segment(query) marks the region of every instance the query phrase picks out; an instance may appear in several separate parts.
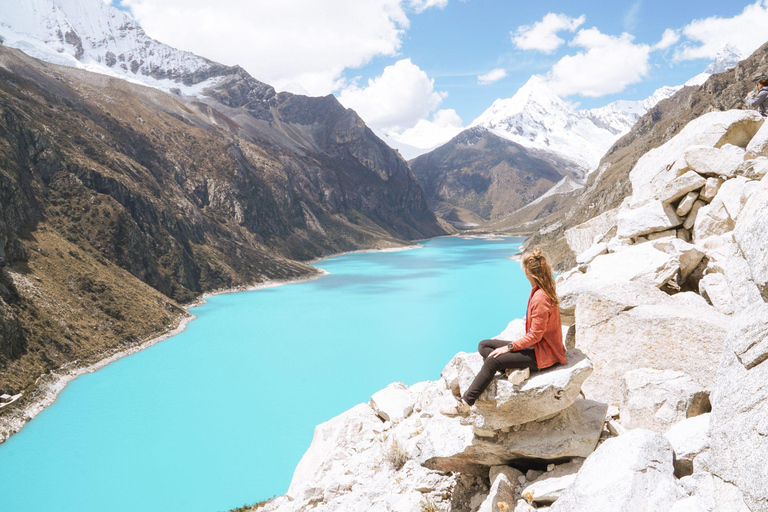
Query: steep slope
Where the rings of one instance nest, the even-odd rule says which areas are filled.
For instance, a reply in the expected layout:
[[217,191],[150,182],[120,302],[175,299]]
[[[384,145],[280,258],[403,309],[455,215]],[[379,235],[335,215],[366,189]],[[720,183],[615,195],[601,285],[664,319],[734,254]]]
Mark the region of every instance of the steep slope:
[[768,44],[761,47],[746,59],[727,71],[710,76],[702,86],[685,87],[670,98],[660,102],[641,118],[628,134],[617,141],[608,151],[601,161],[598,171],[590,175],[582,194],[572,206],[546,220],[552,231],[538,234],[530,238],[526,245],[543,245],[549,248],[550,254],[559,261],[558,268],[562,270],[573,265],[575,260],[563,238],[564,231],[619,205],[632,190],[628,175],[641,155],[671,139],[690,121],[708,112],[744,108],[748,108],[743,99],[753,86],[752,80],[756,75],[768,73]]
[[531,151],[515,143],[497,136],[484,128],[476,127],[464,131],[439,148],[410,162],[411,168],[422,186],[433,207],[438,208],[446,218],[451,218],[445,211],[445,205],[466,209],[485,219],[496,218],[520,208],[541,195],[564,177],[550,162],[532,155]]
[[188,99],[83,70],[42,63],[16,50],[0,46],[0,253],[0,392],[17,392],[30,387],[38,375],[75,359],[82,363],[117,347],[126,347],[172,326],[185,314],[176,303],[191,301],[207,291],[317,273],[301,261],[341,251],[402,245],[406,240],[443,234],[406,162],[377,138],[353,111],[345,109],[332,97],[316,98],[277,94],[262,102],[263,85],[241,72],[215,93],[221,101]]

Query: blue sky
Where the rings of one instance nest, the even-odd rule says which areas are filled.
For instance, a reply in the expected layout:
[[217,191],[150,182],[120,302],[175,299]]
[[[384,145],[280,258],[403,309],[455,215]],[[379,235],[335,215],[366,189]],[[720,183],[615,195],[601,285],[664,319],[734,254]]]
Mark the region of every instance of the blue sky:
[[[335,94],[344,105],[354,108],[373,129],[414,145],[445,137],[471,122],[498,98],[510,97],[534,74],[543,75],[556,94],[583,108],[599,107],[617,99],[644,99],[660,86],[681,84],[702,71],[726,42],[748,54],[768,39],[768,0],[742,1],[686,0],[673,2],[657,0],[569,2],[522,2],[513,0],[217,0],[122,0],[119,7],[130,10],[149,35],[166,43],[227,64],[240,64],[256,77],[282,90],[315,95]],[[494,71],[502,79],[481,85],[477,76]]]

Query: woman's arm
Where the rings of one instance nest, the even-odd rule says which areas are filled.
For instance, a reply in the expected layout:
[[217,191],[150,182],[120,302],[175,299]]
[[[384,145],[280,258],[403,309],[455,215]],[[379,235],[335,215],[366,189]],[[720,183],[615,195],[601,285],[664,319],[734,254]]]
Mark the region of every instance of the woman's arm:
[[752,106],[758,106],[764,102],[768,99],[768,89],[762,89],[753,97],[746,100]]
[[550,314],[550,307],[549,300],[539,300],[533,302],[531,308],[530,328],[524,337],[512,343],[513,349],[518,351],[533,345],[541,340],[547,327]]

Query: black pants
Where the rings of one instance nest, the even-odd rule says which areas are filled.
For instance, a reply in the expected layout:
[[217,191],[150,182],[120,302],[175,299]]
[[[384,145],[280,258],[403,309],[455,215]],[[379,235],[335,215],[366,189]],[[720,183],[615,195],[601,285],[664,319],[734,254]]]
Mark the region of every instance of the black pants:
[[534,349],[528,348],[518,351],[511,352],[495,357],[489,357],[490,353],[495,349],[501,347],[506,346],[509,342],[495,339],[489,339],[479,342],[478,351],[484,359],[484,363],[482,368],[473,381],[469,388],[462,397],[465,402],[471,406],[488,386],[492,380],[497,371],[501,371],[514,368],[516,369],[529,368],[531,372],[538,371]]

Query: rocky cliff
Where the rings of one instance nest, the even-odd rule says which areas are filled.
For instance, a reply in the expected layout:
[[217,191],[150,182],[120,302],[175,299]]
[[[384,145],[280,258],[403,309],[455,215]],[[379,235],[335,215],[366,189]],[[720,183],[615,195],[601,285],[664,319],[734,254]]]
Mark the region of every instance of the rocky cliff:
[[658,103],[639,119],[629,132],[615,143],[602,158],[597,171],[591,174],[580,197],[566,209],[540,222],[538,228],[546,226],[550,231],[533,236],[529,243],[548,247],[550,253],[559,260],[559,269],[564,270],[573,266],[576,257],[564,242],[564,231],[617,206],[632,190],[629,173],[640,157],[652,149],[660,146],[676,135],[691,121],[708,112],[747,108],[743,99],[753,86],[752,80],[756,75],[768,72],[768,43],[730,69],[710,76],[703,85],[686,87],[671,97]]
[[[579,254],[578,267],[557,278],[563,317],[573,324],[564,329],[568,363],[536,373],[523,382],[499,374],[465,417],[447,418],[436,410],[466,389],[483,364],[479,354],[460,353],[444,367],[440,380],[407,386],[396,382],[373,395],[369,401],[317,427],[312,444],[297,468],[287,494],[253,509],[267,511],[332,510],[537,511],[563,512],[637,510],[665,512],[768,511],[768,444],[765,433],[768,417],[768,259],[768,124],[754,111],[732,110],[708,113],[690,122],[666,143],[644,154],[629,174],[633,191],[618,206],[568,232],[568,241]],[[524,320],[514,320],[497,339],[518,340],[524,333]]]
[[0,46],[0,301],[0,392],[18,392],[31,385],[37,376],[73,360],[94,357],[108,349],[129,345],[168,328],[185,314],[177,304],[192,301],[206,291],[315,274],[315,269],[301,262],[340,251],[394,246],[445,233],[426,203],[423,193],[404,160],[375,136],[353,111],[343,108],[332,96],[317,99],[280,93],[238,70],[203,97],[176,95],[81,70],[42,63],[16,50]]

